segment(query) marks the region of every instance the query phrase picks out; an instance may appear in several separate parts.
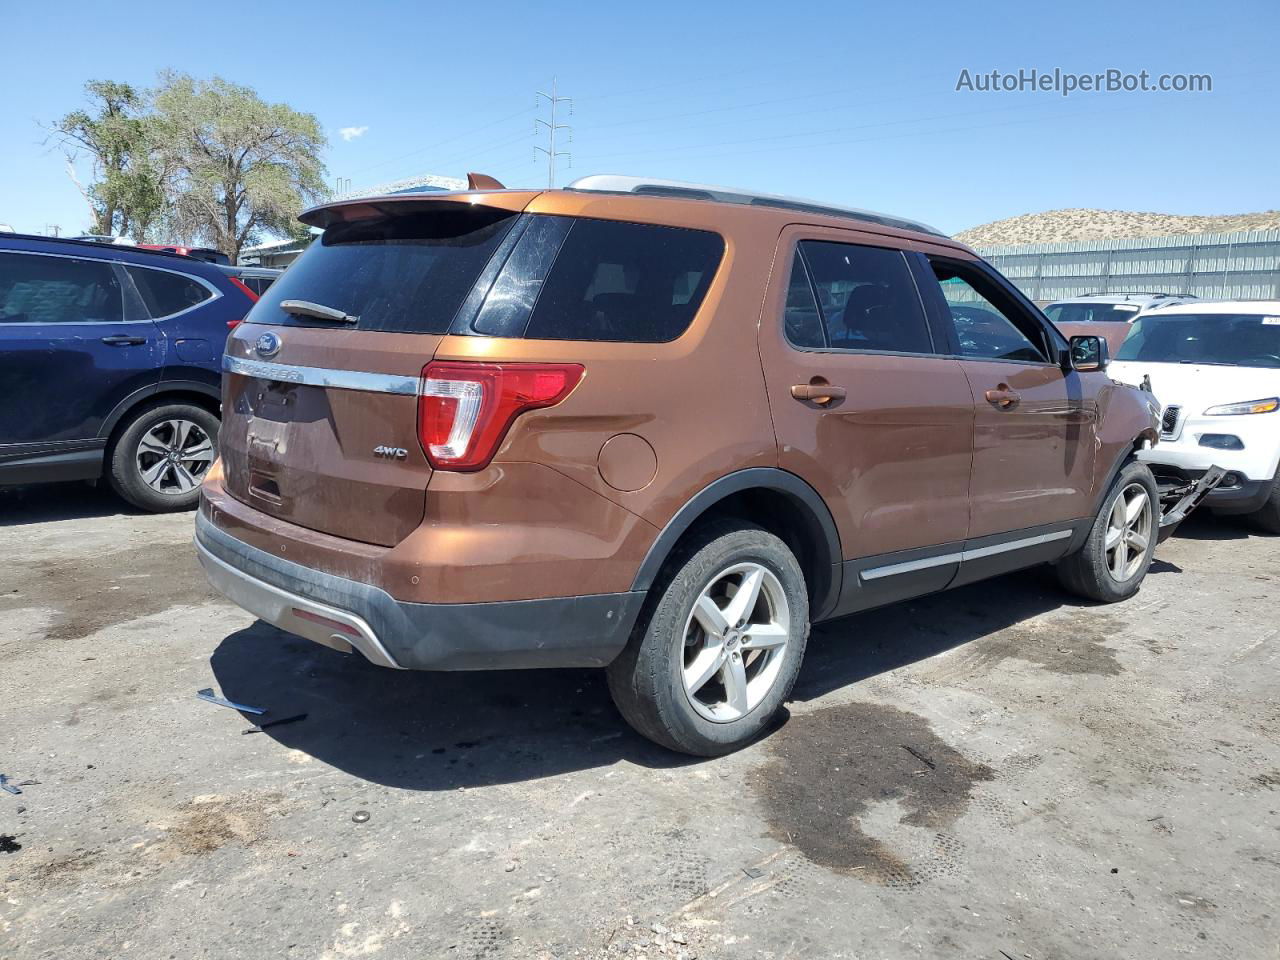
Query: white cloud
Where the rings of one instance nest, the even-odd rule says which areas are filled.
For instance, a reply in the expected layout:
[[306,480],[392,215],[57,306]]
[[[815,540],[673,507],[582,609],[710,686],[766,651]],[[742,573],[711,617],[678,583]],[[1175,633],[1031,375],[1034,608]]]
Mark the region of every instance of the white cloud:
[[349,142],[362,136],[368,131],[369,126],[350,126],[339,129],[339,134],[344,141]]

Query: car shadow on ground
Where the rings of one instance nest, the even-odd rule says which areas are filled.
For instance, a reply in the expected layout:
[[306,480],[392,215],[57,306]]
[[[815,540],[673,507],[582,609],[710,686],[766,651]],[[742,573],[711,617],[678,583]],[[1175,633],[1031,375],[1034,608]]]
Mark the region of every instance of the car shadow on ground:
[[143,514],[119,498],[104,483],[69,482],[0,488],[0,527],[7,527],[58,521],[115,516],[130,516]]
[[[530,780],[627,761],[656,770],[700,762],[657,747],[633,732],[613,708],[602,670],[545,670],[432,673],[387,670],[284,633],[260,621],[225,638],[212,655],[211,666],[222,695],[235,702],[269,708],[263,721],[306,713],[306,720],[269,728],[261,734],[358,777],[399,788],[434,791]],[[1028,571],[926,599],[849,617],[816,628],[792,699],[805,701],[982,638],[1023,620],[1072,602],[1043,571]],[[246,728],[259,719],[246,714]]]
[[1176,539],[1203,540],[1241,540],[1253,537],[1266,537],[1271,536],[1252,524],[1248,517],[1236,515],[1218,516],[1209,511],[1201,509],[1196,511],[1177,527],[1173,535]]
[[835,690],[984,639],[1029,619],[1062,607],[1091,605],[1066,593],[1057,584],[1049,567],[1040,567],[820,624],[813,629],[801,674],[793,691],[793,700],[811,701]]

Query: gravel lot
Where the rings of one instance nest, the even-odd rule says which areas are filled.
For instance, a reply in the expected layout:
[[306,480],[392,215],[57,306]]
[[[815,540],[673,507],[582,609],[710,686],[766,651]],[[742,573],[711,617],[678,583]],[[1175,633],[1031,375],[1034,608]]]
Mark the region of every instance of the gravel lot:
[[[847,957],[1131,958],[1280,956],[1280,543],[1232,522],[1200,517],[1164,546],[1139,597],[1118,607],[1078,606],[1037,570],[830,624],[817,630],[786,723],[747,751],[711,762],[677,758],[632,735],[613,711],[601,674],[582,670],[439,675],[394,673],[280,633],[210,595],[190,548],[192,516],[133,516],[105,493],[80,486],[0,493],[0,771],[23,785],[21,796],[0,792],[0,957],[432,958],[629,956],[726,958]],[[210,685],[232,700],[269,707],[268,720],[306,712],[307,719],[245,736],[252,719],[194,697]]]

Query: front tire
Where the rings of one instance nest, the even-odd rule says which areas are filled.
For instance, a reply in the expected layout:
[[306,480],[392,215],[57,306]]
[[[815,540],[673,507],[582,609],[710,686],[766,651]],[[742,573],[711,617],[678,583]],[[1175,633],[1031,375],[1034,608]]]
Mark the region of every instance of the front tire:
[[167,512],[192,509],[198,501],[200,484],[215,457],[219,420],[209,411],[189,403],[161,402],[136,413],[118,432],[108,452],[107,479],[115,492],[132,505],[148,512]]
[[1105,603],[1120,602],[1137,593],[1150,565],[1158,537],[1159,513],[1159,495],[1156,483],[1148,467],[1136,461],[1131,461],[1123,467],[1110,488],[1085,542],[1078,550],[1057,563],[1057,572],[1060,583],[1069,591],[1085,598]]
[[1269,497],[1262,507],[1250,515],[1251,520],[1261,529],[1272,534],[1280,534],[1280,469],[1278,469]]
[[672,750],[697,756],[719,756],[745,746],[766,729],[790,692],[797,677],[809,631],[807,590],[800,565],[783,540],[758,527],[740,522],[716,521],[697,529],[673,554],[654,586],[649,603],[625,650],[608,668],[607,677],[613,700],[628,723],[645,737]]

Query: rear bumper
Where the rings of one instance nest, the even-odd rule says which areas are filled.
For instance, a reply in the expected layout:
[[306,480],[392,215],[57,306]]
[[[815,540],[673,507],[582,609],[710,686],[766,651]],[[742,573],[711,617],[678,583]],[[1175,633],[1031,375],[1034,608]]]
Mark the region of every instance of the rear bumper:
[[412,603],[396,600],[380,588],[327,573],[279,558],[228,535],[199,512],[196,517],[196,549],[211,585],[234,603],[283,630],[348,653],[354,649],[375,665],[401,669],[468,670],[555,667],[597,667],[607,665],[625,646],[645,596],[640,592],[483,603],[447,604]]

